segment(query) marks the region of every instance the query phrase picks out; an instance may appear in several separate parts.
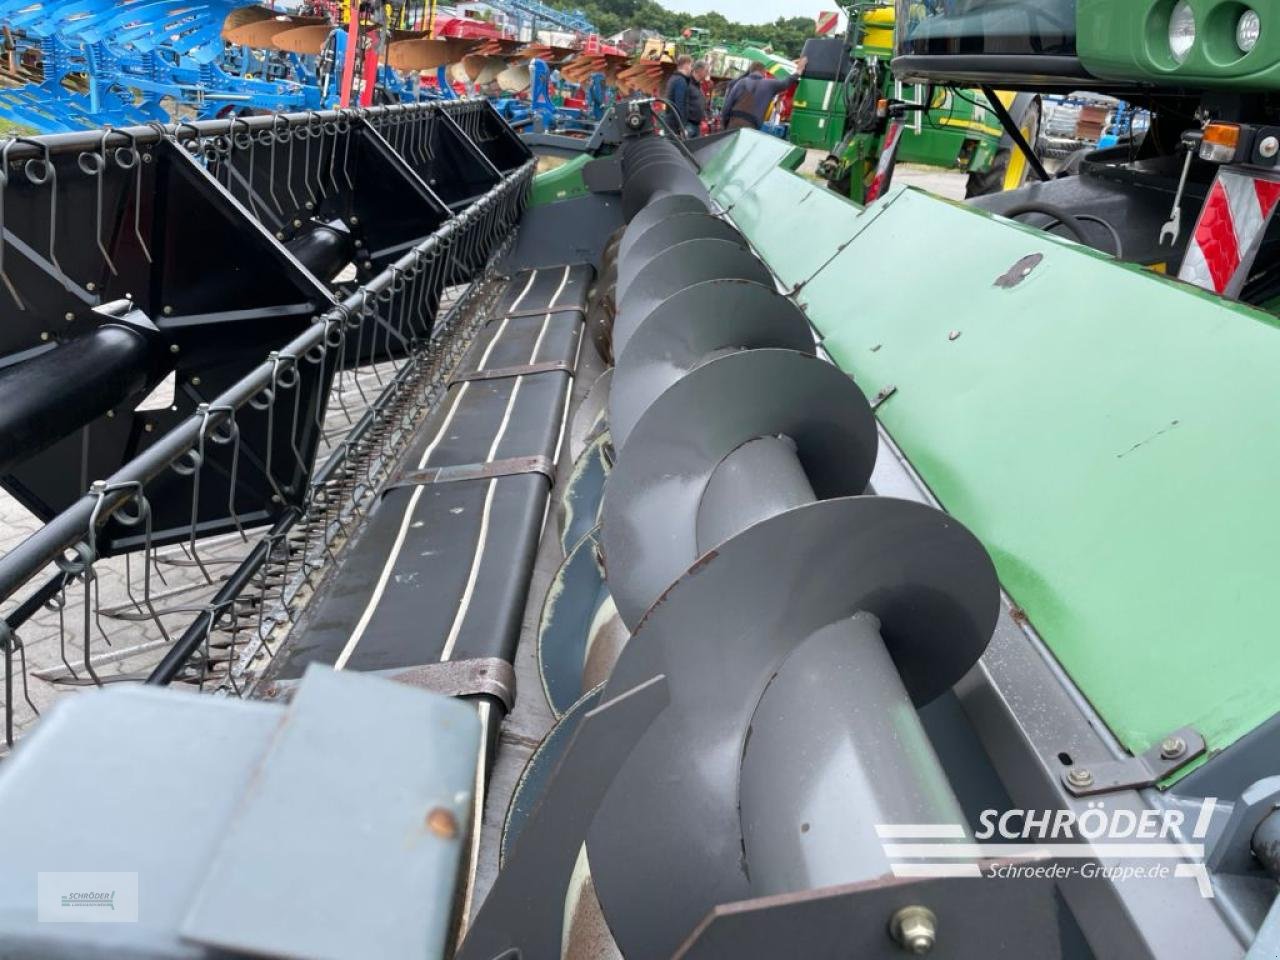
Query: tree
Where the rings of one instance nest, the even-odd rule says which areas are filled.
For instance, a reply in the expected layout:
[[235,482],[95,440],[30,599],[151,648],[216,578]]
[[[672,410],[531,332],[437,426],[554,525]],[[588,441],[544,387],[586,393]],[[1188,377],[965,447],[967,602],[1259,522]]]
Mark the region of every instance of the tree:
[[770,47],[773,51],[791,58],[798,57],[806,40],[814,35],[814,21],[803,17],[778,18],[771,24],[743,24],[732,21],[719,12],[689,15],[670,10],[653,0],[549,0],[552,6],[566,10],[579,10],[594,23],[602,35],[611,36],[631,27],[652,30],[669,39],[678,38],[684,29],[692,27],[707,30],[713,42],[752,43]]

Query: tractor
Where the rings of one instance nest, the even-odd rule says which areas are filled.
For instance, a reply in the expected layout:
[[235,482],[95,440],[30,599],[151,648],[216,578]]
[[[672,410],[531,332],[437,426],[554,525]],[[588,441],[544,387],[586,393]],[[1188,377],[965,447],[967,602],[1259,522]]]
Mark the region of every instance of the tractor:
[[[844,37],[815,37],[806,42],[804,52],[809,62],[796,90],[788,138],[799,146],[828,151],[817,172],[834,190],[863,202],[886,146],[900,161],[960,170],[967,174],[966,196],[972,197],[1021,187],[1030,169],[1010,136],[1001,129],[993,107],[981,91],[904,82],[890,67],[895,33],[895,8],[889,0],[872,0],[846,6],[847,30]],[[1038,143],[1042,117],[1042,101],[1036,93],[997,92],[1001,106],[1016,118],[1023,136],[1033,147]],[[889,104],[906,121],[898,141],[886,143]]]

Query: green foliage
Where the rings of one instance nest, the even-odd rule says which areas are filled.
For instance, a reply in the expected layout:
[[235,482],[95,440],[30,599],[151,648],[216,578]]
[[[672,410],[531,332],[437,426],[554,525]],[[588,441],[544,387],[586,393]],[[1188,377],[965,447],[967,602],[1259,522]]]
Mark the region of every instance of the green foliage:
[[749,43],[771,47],[773,51],[791,58],[799,56],[805,40],[815,35],[813,19],[802,17],[779,18],[771,24],[739,24],[716,12],[694,15],[675,12],[652,0],[548,0],[552,5],[565,10],[581,10],[596,26],[602,36],[611,36],[629,28],[654,30],[669,40],[679,41],[683,30],[687,28],[701,28],[708,31],[707,39],[715,43]]

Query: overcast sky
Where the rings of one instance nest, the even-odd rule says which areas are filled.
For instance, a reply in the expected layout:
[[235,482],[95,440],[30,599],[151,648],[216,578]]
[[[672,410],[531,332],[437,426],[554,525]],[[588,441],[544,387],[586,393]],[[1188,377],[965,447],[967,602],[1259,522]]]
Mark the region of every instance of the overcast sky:
[[668,9],[695,14],[717,11],[730,20],[743,23],[771,23],[779,17],[799,17],[815,18],[818,12],[825,10],[835,11],[839,8],[833,3],[824,3],[820,0],[667,0],[664,4]]

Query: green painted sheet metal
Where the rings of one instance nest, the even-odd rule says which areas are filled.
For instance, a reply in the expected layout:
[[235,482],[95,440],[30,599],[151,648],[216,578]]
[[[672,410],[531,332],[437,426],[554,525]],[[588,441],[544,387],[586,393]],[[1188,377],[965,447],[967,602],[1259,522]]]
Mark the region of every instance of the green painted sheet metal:
[[[1127,748],[1139,752],[1186,723],[1201,731],[1213,750],[1224,748],[1280,710],[1280,657],[1275,656],[1277,577],[1280,567],[1280,332],[1274,318],[1114,261],[1101,254],[907,187],[864,210],[781,169],[760,173],[747,155],[756,142],[745,136],[722,153],[738,173],[713,187],[715,194],[735,198],[731,215],[807,309],[833,358],[872,396],[890,385],[897,387],[877,415],[939,500],[983,540],[996,562],[1003,584],[1087,698]],[[995,282],[1010,273],[1021,281],[1006,290]]]
[[537,206],[583,195],[589,192],[582,175],[582,169],[592,158],[589,154],[583,153],[553,168],[537,174],[534,178],[531,197],[531,206]]

